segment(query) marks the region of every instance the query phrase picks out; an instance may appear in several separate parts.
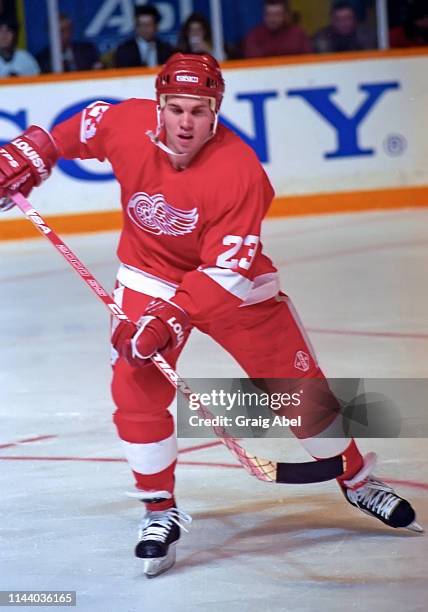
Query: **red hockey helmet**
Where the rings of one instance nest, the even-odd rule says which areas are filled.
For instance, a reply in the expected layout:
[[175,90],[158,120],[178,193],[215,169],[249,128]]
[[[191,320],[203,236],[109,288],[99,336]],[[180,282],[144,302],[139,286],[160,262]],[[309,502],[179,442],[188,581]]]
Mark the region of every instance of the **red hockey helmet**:
[[159,105],[163,108],[166,95],[184,95],[198,97],[208,97],[212,102],[212,110],[218,114],[225,88],[224,82],[219,64],[212,56],[207,54],[203,55],[176,53],[170,57],[159,73],[156,80],[156,92]]

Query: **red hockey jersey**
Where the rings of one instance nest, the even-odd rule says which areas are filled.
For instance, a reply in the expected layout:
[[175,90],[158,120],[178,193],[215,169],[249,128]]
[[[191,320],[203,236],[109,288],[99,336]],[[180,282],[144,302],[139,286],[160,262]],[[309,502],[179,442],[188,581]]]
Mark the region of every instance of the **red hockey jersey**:
[[125,264],[171,283],[178,285],[173,301],[186,310],[195,325],[202,324],[241,305],[255,287],[260,289],[265,279],[271,283],[275,269],[269,259],[262,252],[260,241],[261,224],[274,194],[272,187],[253,150],[229,129],[220,124],[215,136],[208,141],[186,169],[178,170],[173,167],[167,154],[152,142],[145,132],[156,129],[156,103],[150,100],[132,99],[116,105],[99,102],[94,103],[75,116],[56,126],[52,133],[62,157],[70,158],[109,160],[121,188],[121,200],[123,211],[123,226],[118,249],[118,258]]

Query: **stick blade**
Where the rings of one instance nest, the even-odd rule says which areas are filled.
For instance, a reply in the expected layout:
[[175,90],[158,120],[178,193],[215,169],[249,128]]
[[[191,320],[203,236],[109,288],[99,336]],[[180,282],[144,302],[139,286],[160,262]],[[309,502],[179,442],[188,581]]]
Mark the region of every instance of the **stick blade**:
[[323,482],[334,479],[342,475],[344,471],[342,455],[316,461],[293,463],[286,463],[278,462],[277,467],[276,482],[283,484],[305,484]]

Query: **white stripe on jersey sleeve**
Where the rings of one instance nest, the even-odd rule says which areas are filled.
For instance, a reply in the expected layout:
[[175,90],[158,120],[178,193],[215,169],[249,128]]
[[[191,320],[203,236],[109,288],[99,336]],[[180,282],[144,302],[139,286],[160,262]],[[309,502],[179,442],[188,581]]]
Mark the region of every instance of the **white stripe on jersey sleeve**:
[[110,103],[101,101],[95,101],[83,109],[81,117],[80,132],[80,142],[87,145],[87,141],[95,135],[97,130],[98,125],[104,113],[112,106]]
[[208,267],[206,268],[198,268],[199,271],[207,275],[215,282],[224,288],[224,289],[238,298],[244,300],[252,289],[254,282],[231,270],[217,267]]

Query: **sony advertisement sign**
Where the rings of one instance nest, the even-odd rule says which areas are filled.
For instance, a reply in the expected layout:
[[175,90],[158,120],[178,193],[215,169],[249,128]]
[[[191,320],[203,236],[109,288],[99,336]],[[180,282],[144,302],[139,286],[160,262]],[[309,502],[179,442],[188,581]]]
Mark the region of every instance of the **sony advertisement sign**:
[[[269,175],[278,196],[303,195],[424,186],[428,184],[428,142],[420,128],[424,123],[426,100],[420,93],[420,78],[428,69],[428,56],[387,58],[225,69],[226,94],[221,111],[221,121],[236,132],[254,149]],[[37,124],[50,129],[97,99],[115,104],[130,97],[154,98],[154,75],[143,74],[136,76],[109,76],[107,72],[102,78],[75,80],[0,85],[0,144],[10,140],[31,124]],[[108,164],[95,161],[60,161],[50,180],[32,195],[35,206],[42,205],[45,212],[58,214],[70,212],[108,210],[118,207],[119,192]],[[16,212],[12,211],[1,218],[13,216]]]

